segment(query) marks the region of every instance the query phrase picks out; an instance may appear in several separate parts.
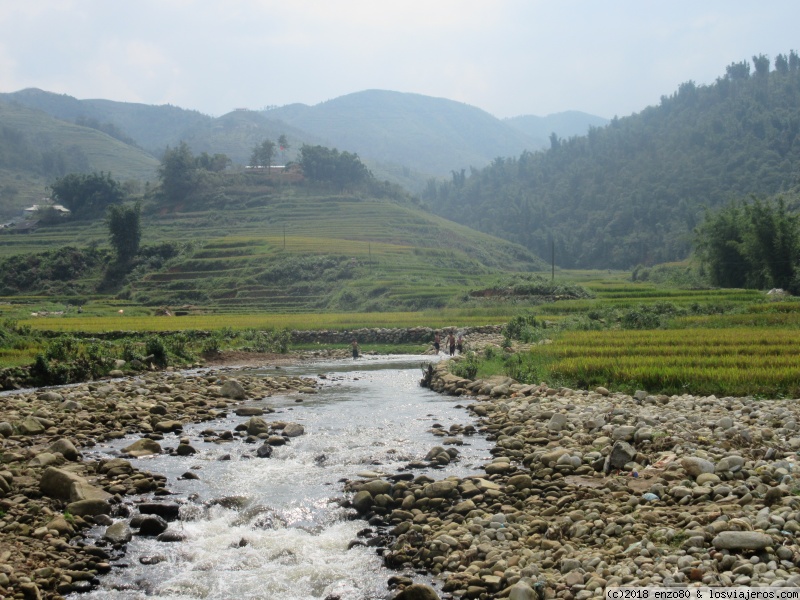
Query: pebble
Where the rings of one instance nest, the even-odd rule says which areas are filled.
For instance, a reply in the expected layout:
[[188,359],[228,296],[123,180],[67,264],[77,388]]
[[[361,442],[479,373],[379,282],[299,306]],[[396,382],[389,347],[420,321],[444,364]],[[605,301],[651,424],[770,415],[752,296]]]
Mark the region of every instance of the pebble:
[[[590,390],[555,389],[544,385],[523,386],[507,378],[471,381],[452,376],[444,360],[433,367],[430,389],[456,396],[479,421],[478,430],[495,441],[492,460],[483,465],[483,473],[435,481],[420,477],[400,481],[376,474],[371,480],[345,484],[361,517],[368,519],[381,515],[392,533],[380,551],[388,567],[411,568],[434,575],[445,592],[457,598],[561,598],[575,600],[600,596],[607,586],[774,586],[800,583],[800,498],[792,493],[800,456],[800,443],[793,443],[800,412],[799,401],[684,395],[663,396],[640,390],[633,397],[601,388]],[[384,503],[378,506],[364,486],[380,487]]]
[[[166,543],[180,540],[182,535],[167,528],[167,521],[178,518],[178,504],[142,503],[142,510],[152,513],[119,520],[128,511],[125,503],[142,494],[167,494],[165,477],[135,469],[123,458],[92,460],[84,458],[94,444],[138,432],[141,438],[124,449],[131,457],[162,453],[159,432],[180,431],[184,423],[209,421],[237,408],[239,402],[258,403],[258,409],[242,412],[257,418],[273,410],[260,402],[273,394],[315,390],[316,380],[296,377],[246,377],[229,369],[225,372],[152,372],[129,378],[92,382],[41,391],[22,391],[4,395],[0,438],[3,444],[0,466],[0,597],[61,599],[65,594],[90,591],[97,581],[97,574],[109,571],[107,548],[123,549],[135,531]],[[102,539],[107,549],[86,545],[84,533],[94,524],[104,527]],[[197,451],[186,437],[173,453],[187,456]],[[295,436],[304,435],[302,424],[281,424],[279,428]],[[191,479],[198,477],[190,472],[182,478]]]

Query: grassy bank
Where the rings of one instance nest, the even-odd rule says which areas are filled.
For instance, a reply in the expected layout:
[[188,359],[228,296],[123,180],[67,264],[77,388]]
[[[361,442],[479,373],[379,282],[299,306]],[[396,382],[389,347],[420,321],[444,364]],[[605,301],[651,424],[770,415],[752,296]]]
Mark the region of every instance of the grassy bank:
[[541,306],[524,317],[513,320],[506,329],[506,345],[528,343],[532,348],[511,355],[494,349],[480,353],[456,368],[462,374],[474,373],[478,377],[506,374],[526,383],[545,381],[554,387],[590,388],[602,386],[633,393],[637,388],[656,393],[677,394],[686,393],[723,396],[800,397],[800,302],[790,298],[771,300],[764,293],[753,290],[702,290],[626,282],[597,274],[594,281],[582,272],[583,284],[594,291],[596,298],[589,300],[567,300]]

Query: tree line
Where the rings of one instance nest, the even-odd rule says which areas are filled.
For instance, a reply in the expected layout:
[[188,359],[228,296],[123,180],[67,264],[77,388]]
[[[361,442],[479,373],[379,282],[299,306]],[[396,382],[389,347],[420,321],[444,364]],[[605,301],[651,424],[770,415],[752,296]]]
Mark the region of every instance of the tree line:
[[659,104],[625,118],[615,118],[604,128],[591,128],[587,135],[563,139],[551,134],[549,149],[509,158],[498,158],[485,168],[454,171],[449,181],[430,180],[421,198],[437,214],[477,229],[521,244],[549,260],[553,248],[557,264],[567,268],[627,268],[683,259],[691,253],[694,239],[693,231],[703,220],[706,207],[720,207],[733,198],[770,197],[784,193],[791,209],[798,182],[796,166],[800,160],[800,58],[794,51],[771,60],[762,54],[751,60],[731,64],[712,85],[682,84],[674,94],[662,97]]

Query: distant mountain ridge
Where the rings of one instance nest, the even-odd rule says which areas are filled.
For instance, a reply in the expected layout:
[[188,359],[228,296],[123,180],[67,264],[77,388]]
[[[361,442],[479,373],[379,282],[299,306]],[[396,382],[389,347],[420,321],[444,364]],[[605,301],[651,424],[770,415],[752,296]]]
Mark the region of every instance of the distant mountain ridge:
[[[523,150],[535,150],[546,146],[548,134],[532,136],[525,132],[525,120],[505,122],[476,107],[443,98],[381,90],[369,90],[346,95],[312,106],[293,104],[265,111],[235,111],[216,118],[170,105],[155,106],[98,99],[83,100],[32,88],[0,95],[0,99],[38,109],[56,118],[72,122],[82,118],[113,124],[156,158],[165,148],[186,140],[195,152],[226,152],[237,164],[246,164],[253,146],[264,139],[286,134],[295,151],[304,143],[321,144],[356,153],[371,166],[378,165],[390,170],[416,171],[420,178],[449,175],[451,171],[486,166],[496,157],[519,154]],[[554,125],[556,134],[564,138],[580,127],[585,131],[600,118],[580,113],[568,113],[569,117],[554,115],[539,118],[539,129]]]

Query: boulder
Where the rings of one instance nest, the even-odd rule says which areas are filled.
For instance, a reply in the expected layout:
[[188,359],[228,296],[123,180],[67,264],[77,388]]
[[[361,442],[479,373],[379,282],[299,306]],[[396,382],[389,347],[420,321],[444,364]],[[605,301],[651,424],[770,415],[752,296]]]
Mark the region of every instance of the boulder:
[[109,515],[111,512],[111,506],[107,501],[98,499],[85,499],[72,502],[67,505],[67,511],[73,515],[86,516]]
[[138,534],[142,536],[157,536],[167,530],[168,526],[167,522],[161,517],[157,515],[149,515],[142,519],[141,521]]
[[81,481],[73,481],[70,486],[70,501],[75,502],[83,500],[94,500],[107,501],[113,496],[101,488],[89,484],[85,479]]
[[68,461],[76,461],[79,457],[77,449],[71,441],[65,438],[61,438],[48,447],[48,452],[57,453],[55,452],[62,454]]
[[760,550],[773,545],[773,540],[768,534],[752,531],[724,531],[717,535],[712,541],[712,545],[719,550]]
[[152,514],[157,515],[168,521],[174,521],[179,519],[180,513],[180,506],[175,503],[146,502],[136,506],[141,514]]
[[283,430],[283,435],[290,438],[299,436],[304,434],[304,428],[302,425],[295,423],[287,423]]
[[43,473],[40,482],[40,491],[46,496],[63,500],[72,500],[71,495],[72,483],[87,483],[85,479],[73,472],[54,467],[48,467]]
[[37,418],[29,417],[18,423],[17,427],[21,435],[37,435],[45,432],[45,428]]
[[513,585],[510,590],[508,598],[511,600],[538,600],[538,595],[531,587],[524,582],[520,581]]
[[607,473],[612,470],[617,469],[621,469],[628,463],[634,460],[638,452],[629,444],[623,441],[617,441],[606,459],[604,466],[604,471]]
[[705,459],[698,457],[687,457],[680,460],[681,465],[686,472],[686,473],[695,478],[701,474],[708,473],[715,473],[715,467],[713,463]]
[[108,527],[104,533],[103,538],[113,544],[123,544],[131,541],[132,537],[132,531],[125,521],[118,521]]
[[122,449],[123,452],[131,456],[136,457],[158,454],[162,452],[161,446],[154,440],[147,438],[143,438],[138,440],[132,444]]
[[444,498],[450,495],[457,486],[457,482],[450,480],[444,480],[431,483],[424,486],[423,491],[423,495],[428,498]]
[[412,584],[399,593],[395,598],[395,600],[440,600],[439,596],[434,589],[429,586],[422,584]]
[[257,436],[262,433],[269,433],[269,426],[263,418],[254,416],[249,419],[246,424],[247,430],[248,435]]
[[229,379],[224,382],[220,388],[220,394],[224,397],[236,400],[242,400],[246,398],[246,392],[241,383],[234,379]]

